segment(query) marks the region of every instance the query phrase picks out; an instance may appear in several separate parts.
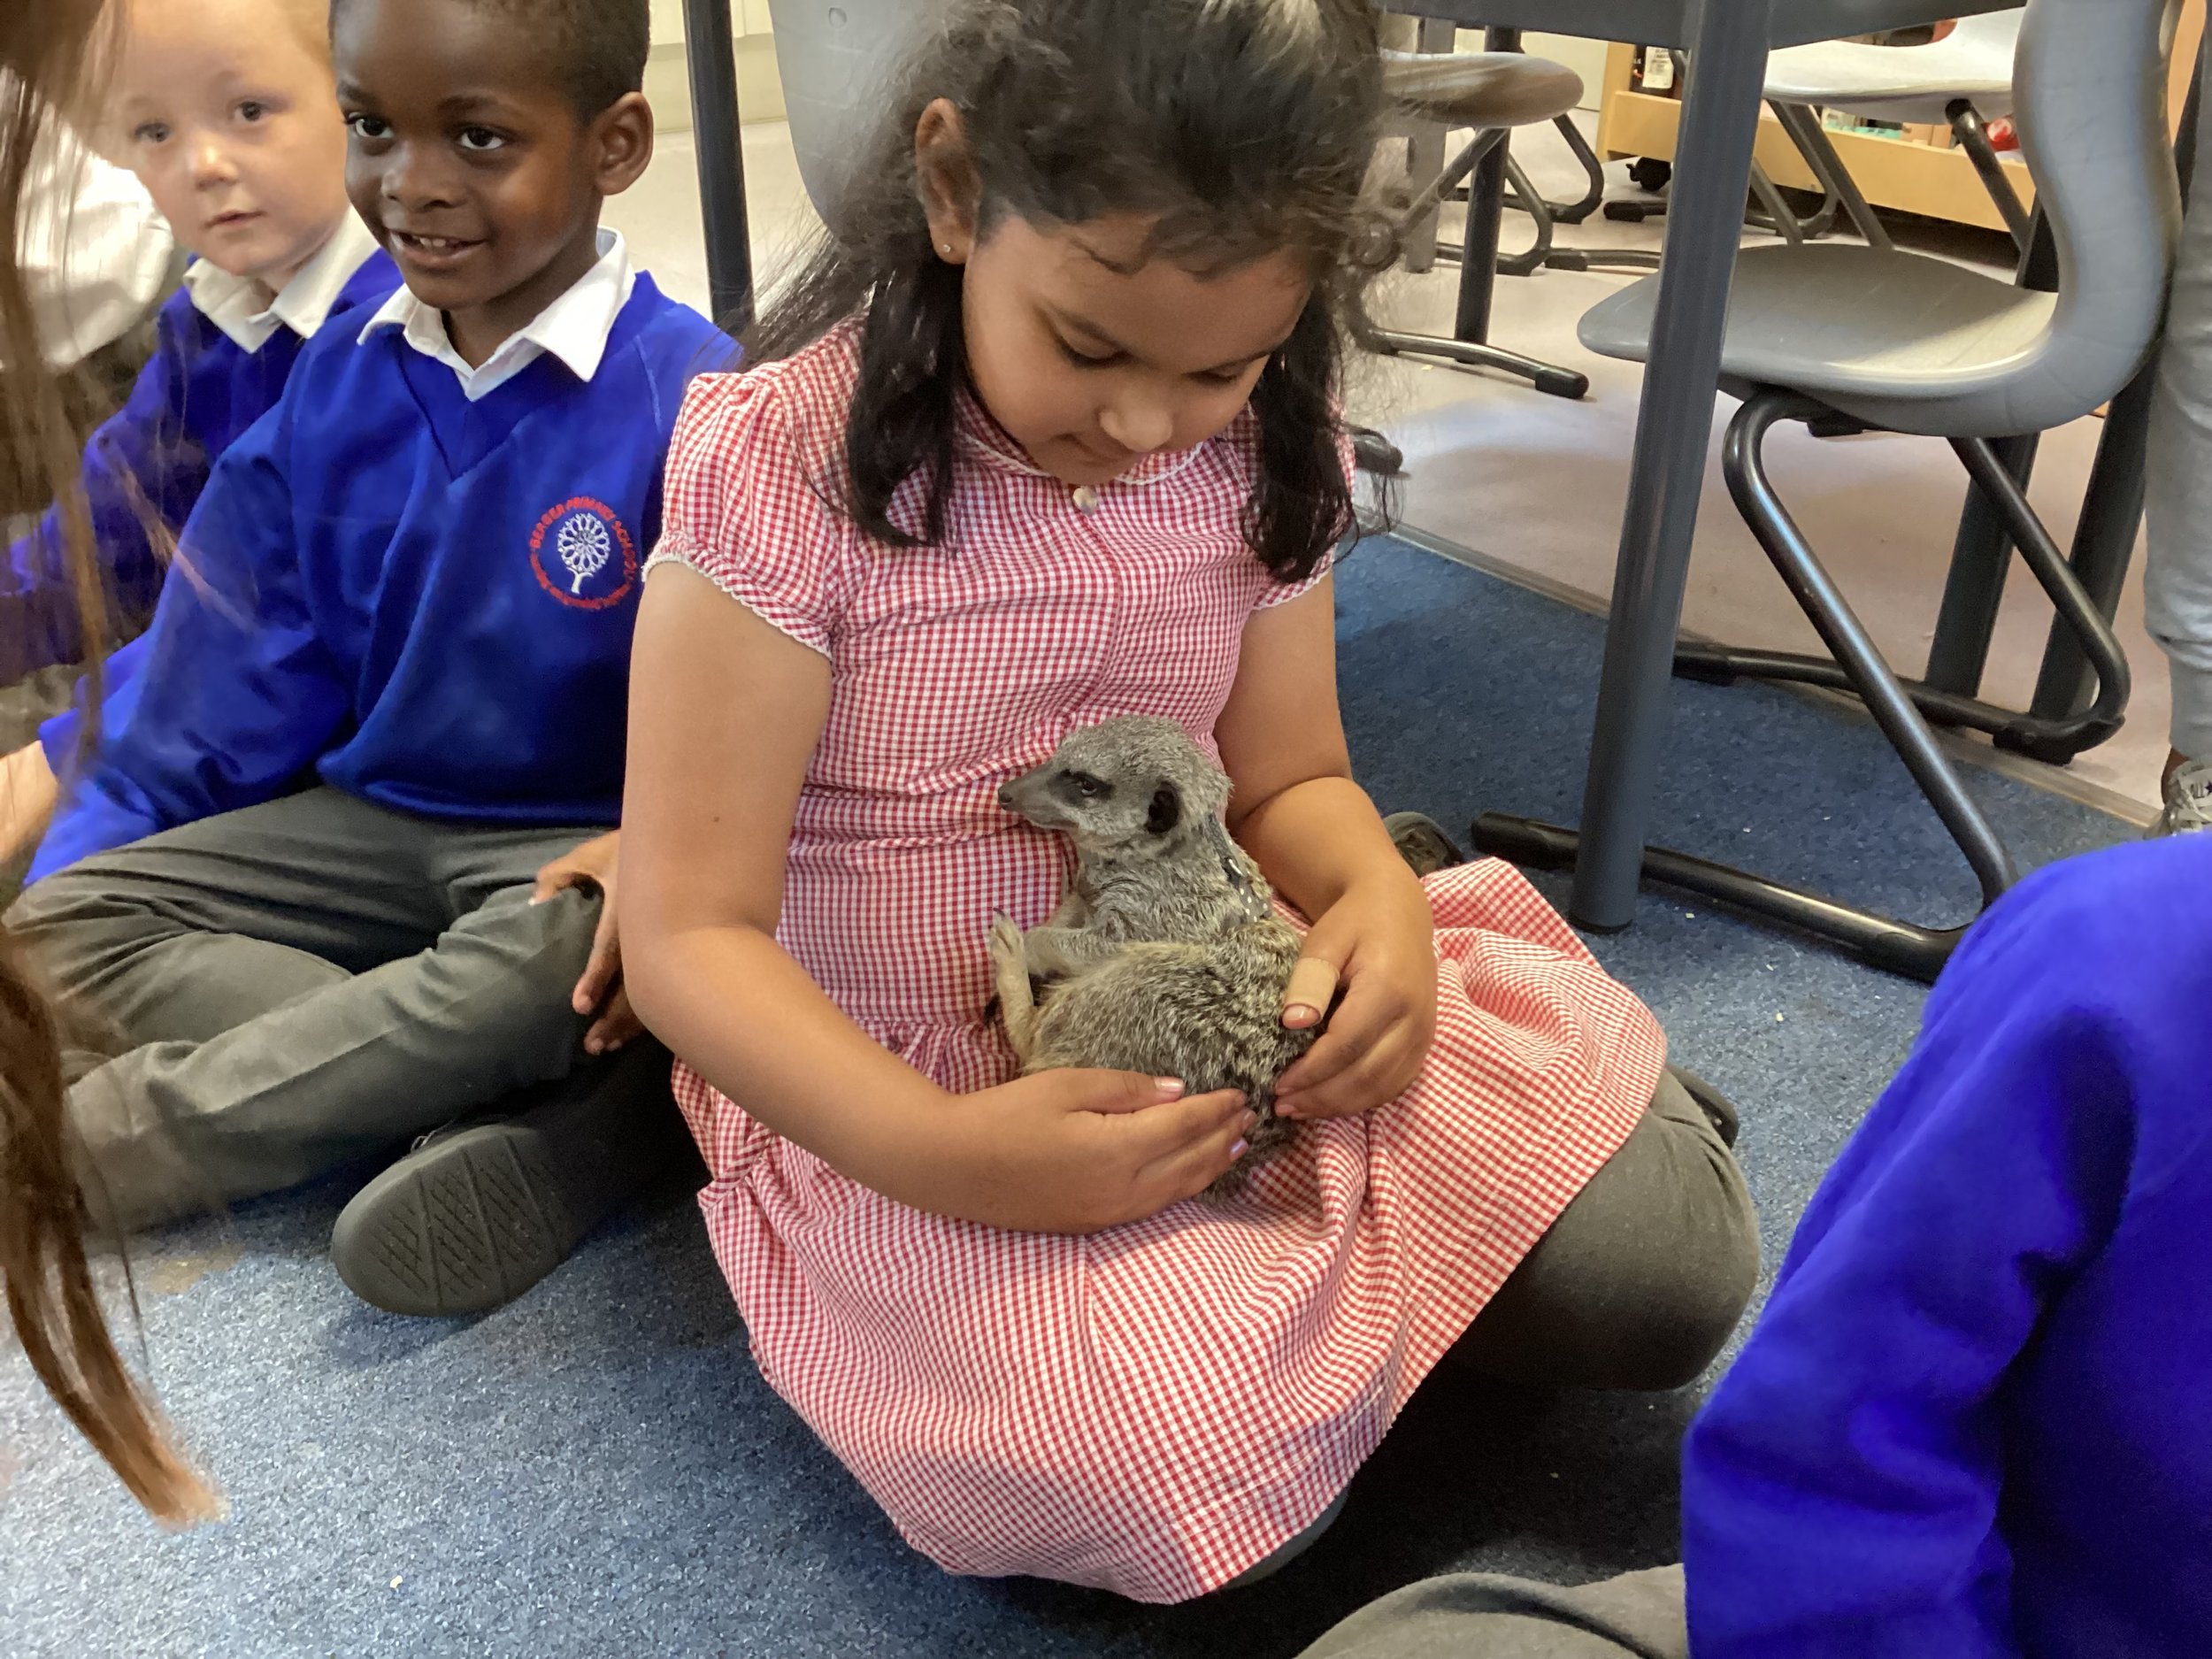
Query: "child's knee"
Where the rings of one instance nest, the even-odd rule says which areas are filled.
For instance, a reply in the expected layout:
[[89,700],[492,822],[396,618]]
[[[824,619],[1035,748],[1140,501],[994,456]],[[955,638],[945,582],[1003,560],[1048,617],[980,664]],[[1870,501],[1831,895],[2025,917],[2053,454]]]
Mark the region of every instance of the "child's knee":
[[1666,1143],[1647,1179],[1655,1201],[1640,1212],[1645,1225],[1624,1240],[1625,1256],[1614,1263],[1609,1309],[1622,1329],[1618,1360],[1624,1379],[1612,1386],[1642,1389],[1670,1389],[1686,1386],[1704,1371],[1732,1336],[1756,1286],[1762,1260],[1757,1214],[1732,1151],[1701,1123],[1694,1129],[1654,1115],[1647,1118],[1644,1129]]
[[56,873],[26,889],[7,909],[2,920],[50,991],[68,990],[90,972],[94,963],[106,956],[121,941],[136,933],[128,902],[93,871],[74,869]]
[[578,887],[565,887],[544,901],[533,901],[529,887],[508,887],[456,925],[438,944],[438,949],[485,954],[512,979],[516,992],[535,1001],[549,995],[564,1007],[590,957],[590,942],[599,928],[599,895]]
[[1640,1272],[1610,1300],[1617,1337],[1607,1367],[1613,1374],[1605,1386],[1659,1392],[1686,1386],[1704,1372],[1732,1335],[1756,1286],[1760,1256],[1755,1219],[1747,1202],[1740,1216],[1716,1211],[1709,1226],[1675,1240],[1663,1257],[1655,1251],[1647,1272]]
[[1531,1251],[1459,1344],[1458,1359],[1486,1375],[1532,1385],[1664,1391],[1695,1380],[1726,1343],[1755,1288],[1761,1262],[1757,1217],[1732,1154],[1709,1123],[1654,1110]]

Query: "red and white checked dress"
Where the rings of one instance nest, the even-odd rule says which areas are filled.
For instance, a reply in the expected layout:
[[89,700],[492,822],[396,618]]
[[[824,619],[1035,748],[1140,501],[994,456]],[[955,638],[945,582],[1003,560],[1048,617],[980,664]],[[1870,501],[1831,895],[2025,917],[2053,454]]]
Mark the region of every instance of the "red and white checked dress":
[[[1489,861],[1432,879],[1440,978],[1438,1036],[1422,1076],[1402,1100],[1366,1116],[1308,1125],[1226,1206],[1194,1202],[1087,1239],[1017,1233],[917,1212],[837,1173],[680,1065],[676,1092],[712,1173],[700,1203],[764,1375],[861,1480],[910,1543],[954,1572],[1048,1576],[1164,1602],[1216,1589],[1311,1525],[1346,1485],[1417,1385],[1640,1118],[1664,1061],[1659,1028],[1515,870]],[[943,1087],[967,1092],[1010,1079],[1018,1067],[985,1010],[992,992],[985,938],[995,909],[1034,926],[1055,909],[1067,869],[1062,843],[1001,811],[995,787],[1047,757],[1071,727],[1132,711],[1174,718],[1209,747],[1254,608],[1286,598],[1240,539],[1248,438],[1242,427],[1103,487],[1087,511],[970,404],[964,414],[945,546],[897,550],[868,541],[831,509],[856,356],[848,330],[787,361],[696,384],[674,434],[660,560],[681,561],[833,664],[832,706],[797,808],[779,940],[855,1021]],[[894,515],[908,524],[920,497],[911,483]]]

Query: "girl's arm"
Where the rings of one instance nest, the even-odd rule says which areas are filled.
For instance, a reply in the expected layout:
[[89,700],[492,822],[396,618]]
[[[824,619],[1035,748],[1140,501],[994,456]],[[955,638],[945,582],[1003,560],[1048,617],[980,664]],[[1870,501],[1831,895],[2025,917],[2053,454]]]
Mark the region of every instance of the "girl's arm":
[[1300,598],[1256,611],[1244,632],[1237,679],[1215,731],[1223,760],[1233,783],[1229,826],[1284,897],[1315,922],[1286,998],[1286,1025],[1314,1024],[1341,984],[1345,996],[1323,1038],[1279,1083],[1278,1105],[1287,1116],[1317,1118],[1369,1110],[1397,1096],[1417,1075],[1433,1033],[1436,976],[1431,913],[1421,887],[1395,849],[1371,801],[1354,781],[1337,699],[1333,580],[1325,579]]
[[764,1125],[887,1196],[933,1212],[1026,1231],[1086,1232],[1148,1215],[1200,1190],[1229,1167],[1248,1114],[1233,1094],[1181,1098],[1181,1086],[1113,1072],[1050,1072],[965,1097],[953,1096],[879,1045],[843,1014],[776,941],[787,851],[806,768],[827,718],[830,664],[686,568],[663,567],[646,587],[635,646],[619,913],[626,978],[638,1014],[667,1045]]

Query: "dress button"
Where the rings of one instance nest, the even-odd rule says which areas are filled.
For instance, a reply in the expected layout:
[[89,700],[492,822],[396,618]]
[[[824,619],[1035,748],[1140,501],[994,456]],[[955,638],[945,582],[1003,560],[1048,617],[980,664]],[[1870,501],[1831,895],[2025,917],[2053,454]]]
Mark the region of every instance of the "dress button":
[[1099,492],[1094,487],[1087,486],[1076,487],[1072,492],[1072,503],[1078,510],[1086,513],[1093,511],[1099,506],[1102,498]]

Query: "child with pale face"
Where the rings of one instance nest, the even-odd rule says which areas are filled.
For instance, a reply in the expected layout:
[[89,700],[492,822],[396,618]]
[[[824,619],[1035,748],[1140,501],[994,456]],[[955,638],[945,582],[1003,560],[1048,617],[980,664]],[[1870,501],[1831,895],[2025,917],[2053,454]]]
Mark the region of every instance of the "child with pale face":
[[326,243],[349,211],[344,185],[346,132],[335,99],[323,8],[299,0],[143,0],[135,9],[114,93],[127,156],[187,249],[234,275],[253,278],[274,295]]
[[[132,167],[196,265],[185,280],[202,321],[165,310],[157,352],[123,411],[88,445],[84,479],[104,564],[122,610],[147,606],[160,578],[153,544],[180,526],[218,453],[281,388],[290,353],[330,315],[373,290],[388,291],[397,276],[366,268],[374,243],[352,216],[345,189],[346,127],[336,100],[325,10],[319,0],[136,0],[104,102],[106,149]],[[77,742],[78,719],[65,715],[42,729],[42,739],[0,761],[0,865],[18,862],[44,833]],[[14,592],[31,612],[18,633],[50,642],[28,669],[91,655],[58,572],[58,526],[50,522],[11,549]],[[117,692],[136,666],[128,646],[109,663],[108,690]],[[227,388],[225,355],[261,366]]]

